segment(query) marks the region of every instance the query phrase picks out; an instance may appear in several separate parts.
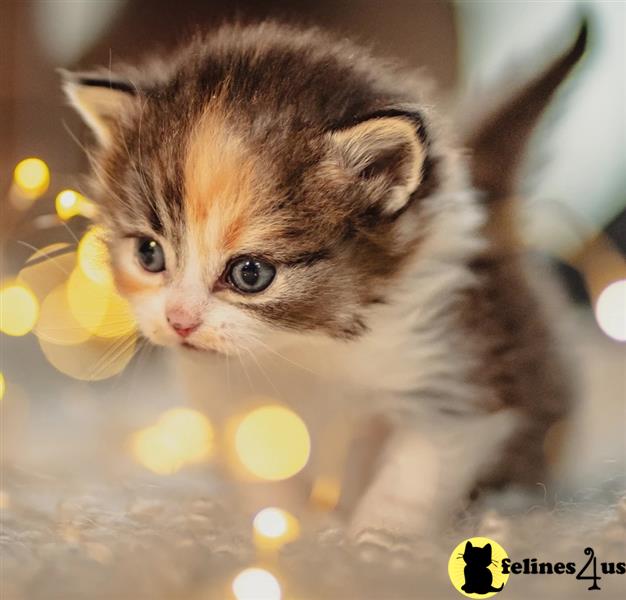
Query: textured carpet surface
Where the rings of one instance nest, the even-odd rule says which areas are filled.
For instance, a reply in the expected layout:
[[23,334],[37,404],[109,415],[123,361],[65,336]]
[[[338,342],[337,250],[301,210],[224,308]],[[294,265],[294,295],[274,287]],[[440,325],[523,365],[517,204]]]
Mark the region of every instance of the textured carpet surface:
[[[438,539],[399,542],[389,549],[352,545],[345,540],[341,526],[330,526],[313,515],[301,515],[303,536],[272,556],[256,550],[251,533],[251,519],[239,511],[236,499],[193,477],[176,477],[165,485],[149,478],[116,489],[94,485],[80,490],[46,478],[15,473],[5,476],[5,506],[2,519],[2,599],[188,599],[231,598],[231,581],[242,568],[262,565],[279,579],[285,598],[371,599],[458,598],[447,577],[447,564],[452,549],[465,538],[480,535],[496,539],[514,560],[536,557],[540,561],[574,561],[580,570],[587,559],[582,551],[591,545],[599,562],[626,561],[626,497],[609,506],[581,502],[548,511],[538,505],[515,516],[503,517],[493,508],[468,517]],[[570,575],[514,576],[508,580],[504,598],[586,598],[589,583]],[[596,597],[623,598],[626,591],[626,575],[603,576]]]

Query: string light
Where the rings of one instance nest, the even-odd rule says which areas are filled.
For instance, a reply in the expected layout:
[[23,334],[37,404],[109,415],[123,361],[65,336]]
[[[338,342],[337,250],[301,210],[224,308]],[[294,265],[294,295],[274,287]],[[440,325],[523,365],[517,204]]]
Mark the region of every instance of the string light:
[[310,453],[310,437],[306,426],[300,417],[286,407],[278,405],[269,405],[253,410],[242,419],[235,432],[235,448],[239,460],[248,471],[259,478],[274,481],[286,479],[298,473],[307,464]]
[[81,215],[90,218],[94,216],[94,206],[89,200],[79,193],[69,188],[58,193],[55,200],[55,209],[58,216],[63,220],[68,220],[76,216]]
[[176,408],[165,411],[156,424],[135,433],[132,440],[132,451],[137,461],[145,467],[158,474],[165,475],[172,474],[179,470],[186,464],[192,464],[202,462],[208,459],[212,455],[214,434],[212,425],[205,415],[197,411],[186,408]]
[[597,323],[606,335],[617,341],[626,342],[626,278],[612,283],[603,290],[599,296],[595,305],[595,315]]
[[11,336],[23,336],[30,332],[36,323],[39,311],[39,305],[37,300],[31,290],[21,284],[11,284],[0,291],[0,331]]
[[50,180],[50,173],[47,164],[42,160],[38,158],[27,158],[18,163],[14,171],[14,183],[18,190],[23,196],[33,199],[38,197],[45,193],[48,188]]
[[293,515],[282,509],[274,507],[268,507],[258,512],[253,521],[253,527],[255,543],[258,548],[264,550],[276,550],[285,544],[298,538],[300,533],[300,526],[298,521]]
[[234,594],[237,600],[280,600],[282,596],[281,588],[279,582],[272,574],[265,570],[260,568],[248,568],[238,574],[233,581],[232,588]]
[[78,208],[79,200],[79,194],[71,190],[63,190],[57,194],[55,201],[55,208],[58,216],[63,220],[68,220],[81,213]]

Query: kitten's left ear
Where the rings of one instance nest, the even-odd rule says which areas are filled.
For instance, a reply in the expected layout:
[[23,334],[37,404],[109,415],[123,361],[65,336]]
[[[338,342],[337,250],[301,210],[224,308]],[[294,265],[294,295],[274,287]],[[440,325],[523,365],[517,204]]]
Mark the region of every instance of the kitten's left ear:
[[129,82],[122,79],[94,74],[74,73],[64,70],[60,70],[63,80],[63,88],[70,102],[95,134],[98,141],[104,147],[111,143],[113,126],[123,117],[124,112],[130,109],[138,93],[137,89]]
[[334,162],[352,177],[370,184],[374,198],[382,203],[383,212],[389,214],[395,213],[403,208],[422,180],[422,170],[426,156],[425,141],[421,132],[421,123],[417,123],[407,114],[398,114],[394,111],[388,111],[363,120],[356,124],[334,130],[329,134]]

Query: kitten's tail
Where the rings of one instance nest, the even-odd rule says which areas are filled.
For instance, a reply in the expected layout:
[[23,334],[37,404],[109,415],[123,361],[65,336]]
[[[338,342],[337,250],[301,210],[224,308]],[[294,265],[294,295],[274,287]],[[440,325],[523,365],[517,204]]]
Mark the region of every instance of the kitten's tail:
[[502,590],[504,586],[504,583],[498,588],[491,586],[490,585],[489,592],[498,592]]
[[531,133],[539,118],[558,88],[582,57],[587,46],[588,23],[586,19],[581,22],[575,42],[540,75],[520,88],[517,93],[500,103],[479,120],[478,126],[465,136],[464,143],[470,154],[471,172],[474,186],[482,192],[485,204],[490,208],[491,220],[506,225],[502,220],[507,219],[509,210],[505,207],[514,196],[517,172]]

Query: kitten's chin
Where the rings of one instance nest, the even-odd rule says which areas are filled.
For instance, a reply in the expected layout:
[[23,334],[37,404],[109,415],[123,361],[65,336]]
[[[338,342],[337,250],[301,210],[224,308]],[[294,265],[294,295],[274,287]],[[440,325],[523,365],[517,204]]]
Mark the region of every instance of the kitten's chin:
[[194,344],[190,342],[185,341],[180,344],[180,346],[184,351],[199,352],[203,352],[216,353],[217,350],[210,348],[204,348]]
[[177,346],[182,352],[200,355],[200,354],[215,355],[226,356],[227,352],[218,350],[214,348],[208,347],[202,347],[193,343],[188,341],[184,341]]

